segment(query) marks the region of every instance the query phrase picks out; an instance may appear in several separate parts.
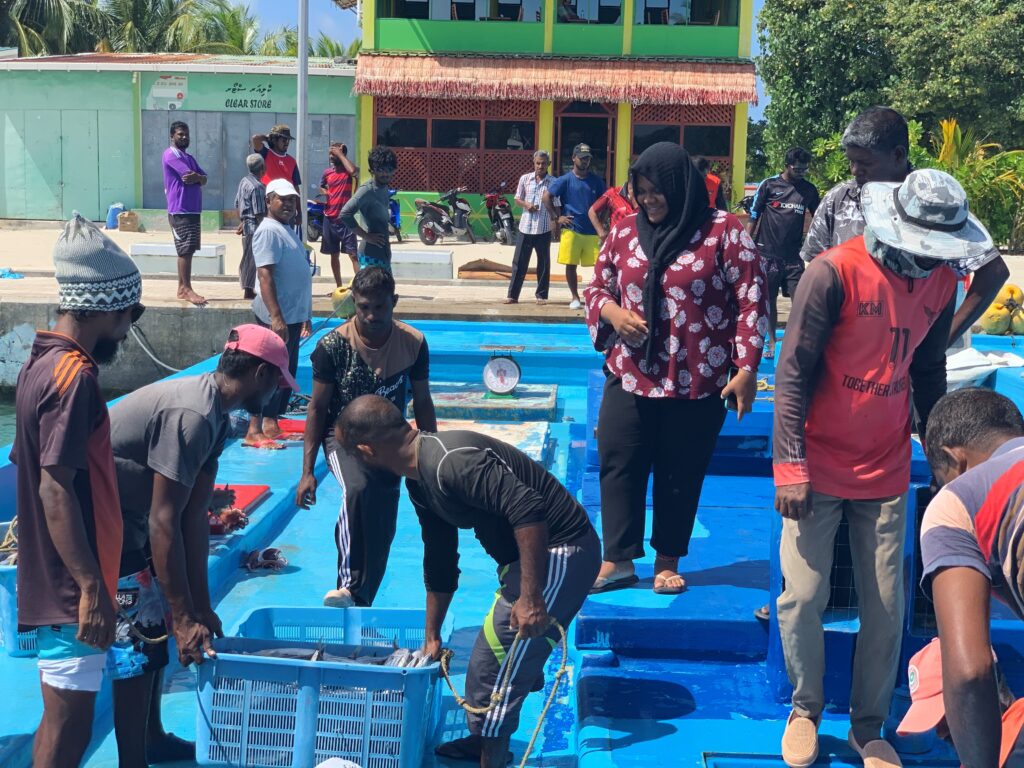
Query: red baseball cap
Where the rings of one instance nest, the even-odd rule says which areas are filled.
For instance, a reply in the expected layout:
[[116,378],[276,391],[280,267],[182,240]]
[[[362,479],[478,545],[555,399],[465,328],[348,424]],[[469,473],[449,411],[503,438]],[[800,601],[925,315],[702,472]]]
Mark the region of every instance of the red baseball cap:
[[289,370],[289,357],[287,348],[280,336],[268,328],[254,324],[245,324],[233,328],[224,347],[225,350],[236,350],[248,353],[278,368],[280,373],[280,388],[300,391],[297,382]]
[[926,732],[935,728],[945,716],[943,697],[941,646],[939,638],[934,638],[931,642],[912,657],[908,667],[908,683],[912,701],[911,707],[897,729],[897,735],[903,735]]

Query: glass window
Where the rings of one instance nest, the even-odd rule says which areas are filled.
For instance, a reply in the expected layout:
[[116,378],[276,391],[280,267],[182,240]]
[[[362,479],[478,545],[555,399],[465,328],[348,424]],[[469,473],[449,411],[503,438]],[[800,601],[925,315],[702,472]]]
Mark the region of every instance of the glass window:
[[711,157],[726,157],[731,155],[731,128],[727,126],[686,126],[684,130],[684,147],[692,155],[699,155]]
[[383,146],[405,148],[425,148],[427,144],[427,120],[415,118],[377,118],[377,143]]
[[396,18],[423,19],[429,19],[430,15],[430,5],[429,0],[396,0]]
[[527,121],[485,121],[485,148],[491,150],[530,150],[534,148],[535,134],[535,123]]
[[653,144],[660,142],[680,143],[680,127],[676,125],[654,124],[636,124],[633,128],[633,154],[638,155]]
[[460,0],[451,3],[451,20],[471,21],[475,19],[476,4],[474,0],[470,2],[465,2]]
[[448,120],[434,119],[432,123],[431,148],[477,149],[480,145],[480,120]]

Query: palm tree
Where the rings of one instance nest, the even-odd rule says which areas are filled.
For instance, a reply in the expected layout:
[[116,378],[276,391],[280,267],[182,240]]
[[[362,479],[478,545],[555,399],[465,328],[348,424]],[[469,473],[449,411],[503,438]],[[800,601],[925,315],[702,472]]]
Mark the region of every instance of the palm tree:
[[313,44],[312,42],[310,46],[310,55],[327,58],[341,58],[346,57],[346,50],[344,45],[337,41],[329,38],[322,30]]
[[92,50],[105,27],[106,15],[94,0],[0,0],[0,44],[16,45],[21,56],[74,53]]
[[205,35],[208,41],[199,45],[197,50],[202,52],[249,56],[259,54],[259,20],[250,13],[249,6],[244,4],[230,5],[224,0],[213,0],[205,15]]
[[207,19],[214,4],[209,0],[104,0],[103,9],[108,18],[106,33],[100,43],[101,49],[116,52],[193,52],[209,42]]
[[298,33],[295,27],[283,26],[266,34],[257,47],[256,54],[266,56],[297,56],[298,46]]

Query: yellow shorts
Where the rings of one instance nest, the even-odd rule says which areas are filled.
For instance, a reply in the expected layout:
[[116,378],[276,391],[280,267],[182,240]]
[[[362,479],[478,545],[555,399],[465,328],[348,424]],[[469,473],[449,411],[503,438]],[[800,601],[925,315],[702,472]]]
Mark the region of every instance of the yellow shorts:
[[558,263],[564,265],[572,265],[590,267],[595,265],[599,251],[600,243],[598,235],[586,235],[577,233],[571,230],[565,229],[561,233],[558,255]]

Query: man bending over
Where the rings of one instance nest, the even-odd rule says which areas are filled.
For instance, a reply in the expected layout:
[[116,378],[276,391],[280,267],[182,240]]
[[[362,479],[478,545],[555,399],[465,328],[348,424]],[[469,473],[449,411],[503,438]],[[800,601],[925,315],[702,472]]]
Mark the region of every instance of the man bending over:
[[[382,397],[370,395],[355,399],[338,418],[335,435],[342,446],[368,464],[407,478],[408,492],[419,518],[424,544],[424,579],[427,591],[426,652],[435,659],[441,654],[440,629],[458,584],[458,530],[470,529],[496,563],[500,589],[475,643],[466,674],[466,702],[473,707],[487,706],[507,664],[513,665],[502,705],[482,715],[466,714],[470,736],[441,745],[436,752],[444,757],[479,760],[481,768],[498,768],[507,764],[510,735],[516,731],[523,700],[543,676],[544,665],[559,637],[551,619],[567,627],[581,607],[598,572],[601,560],[600,542],[583,508],[550,473],[517,449],[493,438],[469,431],[423,432],[411,428],[398,408]],[[513,656],[508,655],[517,633],[523,636]]]

